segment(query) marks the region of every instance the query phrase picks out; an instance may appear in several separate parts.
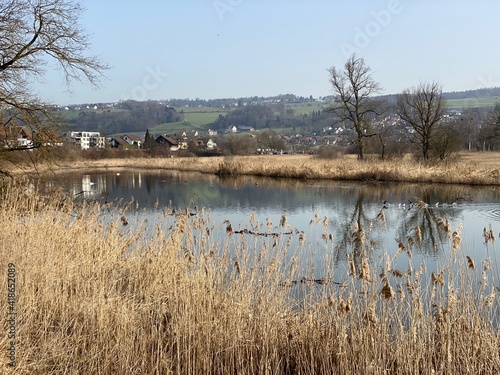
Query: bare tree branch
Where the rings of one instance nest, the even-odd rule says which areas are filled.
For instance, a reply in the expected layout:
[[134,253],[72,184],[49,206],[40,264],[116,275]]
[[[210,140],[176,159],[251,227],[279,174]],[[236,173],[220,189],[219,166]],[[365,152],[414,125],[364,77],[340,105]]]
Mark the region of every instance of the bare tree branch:
[[98,88],[104,72],[109,67],[94,56],[87,56],[86,52],[90,47],[89,37],[78,23],[83,10],[78,0],[0,0],[0,122],[5,126],[25,126],[32,130],[56,126],[57,122],[51,115],[47,105],[34,94],[31,88],[32,82],[42,80],[49,62],[53,61],[63,73],[64,80],[68,91],[73,81],[85,81]]
[[432,144],[431,140],[434,133],[434,129],[443,119],[446,109],[446,104],[442,94],[442,87],[436,82],[430,83],[422,83],[417,87],[405,90],[398,95],[396,107],[397,113],[401,119],[409,124],[415,132],[409,139],[421,148],[423,158],[428,159]]
[[328,70],[331,84],[336,97],[333,104],[325,110],[334,114],[337,118],[337,122],[349,122],[354,129],[357,135],[356,142],[358,146],[358,158],[363,159],[364,155],[363,138],[375,135],[368,132],[370,124],[370,116],[383,114],[384,110],[381,102],[372,99],[372,95],[381,92],[381,87],[372,77],[371,70],[366,64],[364,60],[353,55],[346,61],[343,71],[331,66]]

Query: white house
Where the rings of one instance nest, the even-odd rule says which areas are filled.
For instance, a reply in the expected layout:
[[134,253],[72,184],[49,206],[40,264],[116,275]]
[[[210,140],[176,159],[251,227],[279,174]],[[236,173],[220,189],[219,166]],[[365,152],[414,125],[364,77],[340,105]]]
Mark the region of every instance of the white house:
[[209,139],[206,144],[207,149],[213,149],[217,147],[217,144],[211,139]]
[[144,141],[142,138],[134,134],[126,134],[122,136],[122,139],[128,143],[129,145],[133,145],[137,146],[138,149],[142,148]]

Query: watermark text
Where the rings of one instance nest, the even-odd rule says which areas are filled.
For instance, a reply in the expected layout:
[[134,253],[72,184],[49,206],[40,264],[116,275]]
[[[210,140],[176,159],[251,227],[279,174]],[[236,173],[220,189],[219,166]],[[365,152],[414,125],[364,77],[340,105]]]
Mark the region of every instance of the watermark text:
[[235,8],[241,4],[243,0],[214,0],[213,5],[214,9],[218,16],[221,21],[224,21],[225,17],[225,14],[229,12],[229,13],[233,12]]
[[354,54],[359,54],[361,50],[369,46],[373,39],[379,36],[382,31],[390,25],[394,16],[400,14],[403,10],[402,0],[390,0],[387,4],[386,8],[379,10],[370,12],[370,20],[362,27],[356,27],[354,30],[354,35],[352,43],[341,43],[340,48],[345,57],[348,57]]
[[16,366],[16,319],[17,315],[16,306],[16,268],[14,263],[9,263],[8,265],[7,274],[8,278],[7,285],[8,292],[7,297],[7,305],[8,327],[8,332],[7,336],[8,340],[8,354],[7,356],[9,360],[8,365],[12,367]]

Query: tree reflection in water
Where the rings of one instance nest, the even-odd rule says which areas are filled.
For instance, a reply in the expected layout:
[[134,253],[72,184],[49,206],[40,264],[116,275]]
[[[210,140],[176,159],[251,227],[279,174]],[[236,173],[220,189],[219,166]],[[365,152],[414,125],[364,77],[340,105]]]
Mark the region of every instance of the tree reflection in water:
[[[375,263],[384,252],[392,256],[403,250],[409,255],[418,256],[428,262],[435,262],[446,253],[450,246],[450,235],[458,225],[463,225],[464,242],[472,244],[471,257],[484,255],[483,229],[492,225],[494,232],[500,232],[500,188],[479,186],[379,183],[373,184],[319,180],[300,180],[261,178],[248,176],[228,177],[171,171],[134,172],[120,171],[120,173],[76,173],[58,176],[47,182],[47,186],[65,186],[70,192],[79,193],[78,199],[113,201],[134,199],[134,205],[142,209],[163,210],[167,207],[182,210],[205,209],[217,229],[226,220],[232,223],[234,230],[252,229],[249,220],[252,215],[260,224],[269,221],[278,224],[286,211],[288,230],[294,230],[291,247],[307,259],[307,265],[313,265],[316,273],[313,277],[323,277],[327,267],[346,267],[349,258],[357,268],[362,267],[362,259],[367,257]],[[419,206],[417,202],[424,202],[427,206]]]

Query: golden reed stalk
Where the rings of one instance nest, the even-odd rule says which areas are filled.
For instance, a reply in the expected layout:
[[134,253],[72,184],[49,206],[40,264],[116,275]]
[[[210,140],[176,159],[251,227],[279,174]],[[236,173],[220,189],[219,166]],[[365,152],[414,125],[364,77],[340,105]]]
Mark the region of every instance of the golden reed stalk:
[[[8,367],[8,334],[0,335],[0,372],[6,374],[294,374],[470,373],[493,374],[500,372],[500,355],[497,329],[498,305],[490,262],[480,269],[471,266],[470,259],[455,241],[450,253],[453,258],[436,273],[429,275],[422,264],[417,272],[411,261],[407,272],[391,268],[394,257],[406,255],[395,246],[393,259],[387,256],[380,277],[370,259],[352,250],[372,241],[354,241],[342,250],[350,253],[351,277],[346,270],[342,283],[333,283],[330,278],[308,279],[295,272],[295,259],[287,260],[286,253],[292,250],[286,235],[259,236],[234,229],[226,233],[226,224],[215,226],[200,212],[166,212],[147,223],[132,211],[92,203],[76,204],[60,192],[42,196],[33,186],[12,183],[2,189],[0,205],[0,285],[4,285],[3,300],[7,300],[8,264],[14,264],[16,269],[16,368]],[[6,303],[0,316],[1,327],[9,327]],[[315,220],[313,234],[328,230],[320,220]],[[319,240],[333,245],[332,235]],[[265,231],[267,226],[263,223],[255,228]]]

